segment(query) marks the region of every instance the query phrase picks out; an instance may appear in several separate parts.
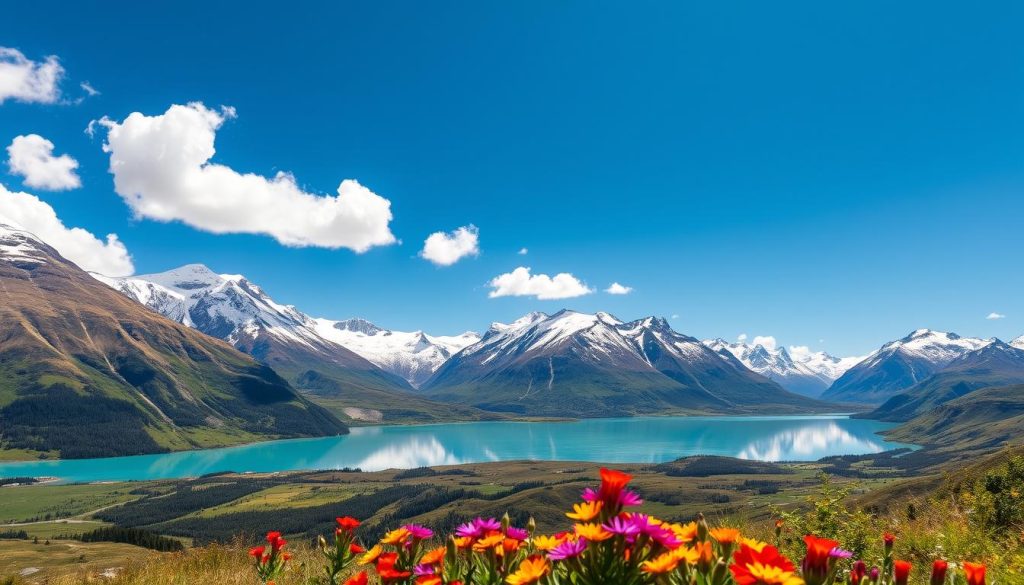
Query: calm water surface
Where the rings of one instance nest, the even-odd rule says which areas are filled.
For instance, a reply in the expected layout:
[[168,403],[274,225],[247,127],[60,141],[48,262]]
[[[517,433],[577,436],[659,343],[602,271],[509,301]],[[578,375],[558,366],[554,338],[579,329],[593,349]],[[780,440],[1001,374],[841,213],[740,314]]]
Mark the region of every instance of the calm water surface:
[[768,461],[814,460],[831,455],[875,453],[908,445],[886,441],[876,433],[893,426],[888,423],[837,416],[704,417],[649,417],[585,420],[569,422],[489,422],[353,428],[350,435],[328,438],[284,440],[227,448],[153,455],[98,459],[0,463],[0,476],[53,476],[65,481],[141,480],[188,477],[220,471],[263,472],[358,467],[366,471],[519,459],[652,463],[663,462],[689,455],[719,455]]

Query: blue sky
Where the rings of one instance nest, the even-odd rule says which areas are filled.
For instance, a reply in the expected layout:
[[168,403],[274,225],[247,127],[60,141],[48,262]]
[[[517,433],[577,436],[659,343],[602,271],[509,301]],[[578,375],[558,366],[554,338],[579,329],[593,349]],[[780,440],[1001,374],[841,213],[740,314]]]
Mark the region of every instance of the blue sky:
[[[0,143],[5,147],[17,135],[38,134],[78,161],[82,188],[60,191],[31,188],[2,166],[0,185],[34,194],[54,208],[65,225],[120,237],[140,274],[200,261],[220,272],[243,273],[278,299],[319,317],[363,316],[385,327],[453,333],[515,318],[530,310],[606,310],[626,319],[652,314],[672,316],[675,329],[697,336],[773,335],[782,343],[858,355],[920,326],[1007,339],[1024,334],[1024,45],[1019,32],[1024,5],[998,1],[966,10],[958,3],[766,3],[422,2],[289,4],[178,3],[8,5],[0,22],[0,47],[14,48],[36,62],[56,54],[65,71],[58,103],[0,103]],[[399,242],[365,251],[287,246],[267,234],[213,234],[182,223],[136,216],[116,192],[102,128],[91,138],[83,130],[104,115],[118,125],[132,112],[159,117],[172,105],[195,102],[236,110],[216,131],[216,164],[267,177],[290,171],[302,192],[332,197],[343,179],[354,179],[391,203],[390,231]],[[565,300],[489,296],[488,281],[521,265],[543,274],[570,273],[596,292]],[[418,256],[428,235],[469,225],[478,227],[480,254],[440,268]],[[602,292],[613,281],[634,288],[627,296]],[[86,97],[83,80],[101,93]]]

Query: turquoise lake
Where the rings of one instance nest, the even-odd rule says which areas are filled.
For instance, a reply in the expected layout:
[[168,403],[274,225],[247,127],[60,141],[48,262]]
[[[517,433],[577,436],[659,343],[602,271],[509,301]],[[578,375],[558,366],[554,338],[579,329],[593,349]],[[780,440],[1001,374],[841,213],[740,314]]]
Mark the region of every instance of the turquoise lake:
[[647,417],[585,420],[566,422],[486,422],[404,426],[356,427],[348,436],[274,441],[227,448],[117,458],[21,462],[0,462],[0,477],[23,476],[52,476],[66,482],[133,480],[191,477],[214,472],[264,472],[323,469],[360,468],[366,471],[519,459],[608,462],[658,463],[690,455],[719,455],[767,461],[809,461],[832,455],[874,453],[911,445],[885,441],[878,433],[892,424],[838,416],[699,417]]

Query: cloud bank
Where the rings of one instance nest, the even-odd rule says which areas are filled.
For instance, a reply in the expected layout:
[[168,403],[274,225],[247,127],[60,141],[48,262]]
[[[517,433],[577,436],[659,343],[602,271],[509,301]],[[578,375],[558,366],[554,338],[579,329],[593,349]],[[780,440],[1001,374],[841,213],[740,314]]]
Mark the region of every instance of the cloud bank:
[[69,155],[53,156],[54,144],[39,134],[16,136],[7,148],[8,164],[11,174],[23,177],[24,184],[30,187],[55,191],[75,189],[81,186],[81,181],[76,173],[79,163]]
[[85,270],[97,272],[109,276],[126,276],[134,273],[134,267],[127,249],[115,234],[108,234],[104,242],[85,229],[74,227],[68,229],[57,216],[53,208],[34,195],[23,192],[11,192],[0,184],[0,223],[5,223],[32,233],[55,249],[63,256]]
[[472,225],[460,227],[451,232],[436,232],[430,235],[425,241],[424,246],[420,254],[423,258],[439,266],[449,266],[468,256],[478,256],[480,252],[478,242],[479,229]]
[[540,300],[549,300],[571,298],[585,295],[595,292],[570,273],[560,273],[552,277],[545,274],[531,275],[530,267],[519,267],[511,272],[499,275],[487,284],[493,289],[489,294],[490,299],[507,296],[533,296]]
[[31,60],[18,50],[13,48],[0,47],[0,105],[8,99],[28,103],[56,103],[60,97],[59,83],[65,73],[56,56],[49,56],[43,61],[39,62]]
[[343,180],[337,190],[337,196],[323,196],[302,191],[291,174],[280,172],[271,178],[252,173],[240,173],[227,166],[209,162],[215,153],[214,143],[216,132],[227,119],[235,117],[234,109],[211,110],[199,102],[186,105],[172,105],[163,115],[147,116],[135,111],[120,123],[106,118],[98,122],[109,131],[103,150],[110,154],[110,171],[114,176],[115,190],[138,217],[164,221],[181,221],[195,228],[217,234],[242,233],[270,235],[283,245],[301,247],[346,248],[361,253],[375,246],[389,245],[397,241],[388,226],[392,218],[390,202],[352,179]]

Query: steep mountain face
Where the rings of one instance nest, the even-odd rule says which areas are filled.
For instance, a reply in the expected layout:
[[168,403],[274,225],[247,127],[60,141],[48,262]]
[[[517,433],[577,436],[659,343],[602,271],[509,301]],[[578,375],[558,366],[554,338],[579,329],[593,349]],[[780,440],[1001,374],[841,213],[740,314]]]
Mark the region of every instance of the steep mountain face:
[[16,228],[0,226],[0,448],[59,455],[66,458],[121,455],[216,446],[269,438],[328,435],[346,432],[344,425],[328,412],[295,393],[292,387],[272,370],[222,342],[202,334],[147,309],[98,282],[34,236]]
[[510,324],[495,323],[480,340],[452,357],[422,387],[427,395],[443,401],[468,404],[487,410],[549,416],[609,416],[638,413],[683,412],[789,412],[812,410],[827,406],[792,394],[744,367],[738,360],[721,356],[693,338],[674,332],[664,319],[648,318],[626,323],[606,313],[586,314],[565,310],[550,316],[534,312]]
[[920,329],[903,338],[886,344],[845,373],[822,395],[822,399],[830,401],[871,404],[880,404],[943,369],[954,360],[989,344],[991,340],[961,337],[957,334]]
[[360,318],[341,321],[333,321],[325,319],[314,319],[314,329],[321,336],[353,351],[384,370],[401,377],[414,387],[419,387],[451,356],[479,340],[480,336],[474,332],[467,332],[457,336],[431,336],[421,331],[405,332],[386,330]]
[[818,397],[843,373],[858,362],[861,358],[838,358],[823,352],[802,351],[794,356],[783,347],[769,349],[760,344],[730,343],[720,339],[714,339],[701,342],[706,346],[722,355],[730,355],[738,360],[751,370],[778,383],[791,392],[814,398]]
[[218,274],[198,263],[161,273],[124,278],[112,278],[96,274],[92,276],[131,298],[178,322],[224,340],[273,368],[299,389],[315,395],[318,400],[347,417],[373,422],[426,422],[458,416],[469,419],[479,419],[483,413],[468,410],[452,413],[450,407],[412,396],[411,381],[420,382],[431,374],[450,355],[473,340],[472,334],[456,337],[433,337],[420,333],[389,332],[363,320],[337,321],[312,318],[294,307],[277,303],[258,286],[240,275]]
[[1024,383],[1024,350],[1013,347],[999,340],[995,341],[952,361],[944,369],[915,385],[905,392],[892,397],[876,410],[862,416],[880,420],[901,422],[910,420],[936,407],[986,387],[998,387]]

